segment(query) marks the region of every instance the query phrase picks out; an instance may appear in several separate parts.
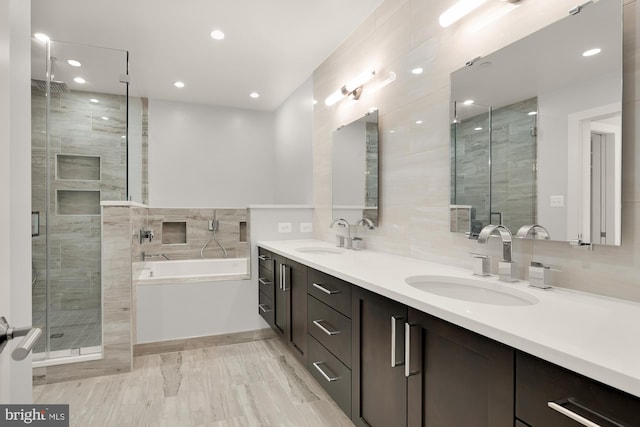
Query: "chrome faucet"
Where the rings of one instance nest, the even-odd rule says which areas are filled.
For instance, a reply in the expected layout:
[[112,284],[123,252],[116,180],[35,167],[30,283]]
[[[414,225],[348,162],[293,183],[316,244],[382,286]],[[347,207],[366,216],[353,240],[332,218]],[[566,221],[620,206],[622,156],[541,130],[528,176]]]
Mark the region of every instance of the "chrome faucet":
[[350,233],[350,224],[344,218],[340,218],[333,221],[329,228],[332,229],[335,225],[339,225],[346,228],[347,232],[346,240],[343,235],[337,234],[336,237],[336,247],[342,247],[346,246],[349,250],[351,247],[352,241]]
[[360,226],[361,225],[366,227],[369,229],[374,229],[374,225],[371,219],[364,217],[362,218],[356,222],[356,225]]
[[478,243],[482,244],[487,243],[488,239],[494,232],[498,232],[502,240],[503,252],[503,261],[498,263],[498,272],[499,280],[510,282],[518,281],[514,276],[516,268],[516,263],[512,261],[512,235],[509,229],[502,225],[486,225],[481,231],[478,236]]
[[520,227],[516,234],[516,238],[522,238],[526,239],[533,234],[534,239],[542,239],[546,240],[550,239],[550,235],[548,230],[544,227],[540,225],[536,224],[530,225],[524,225]]

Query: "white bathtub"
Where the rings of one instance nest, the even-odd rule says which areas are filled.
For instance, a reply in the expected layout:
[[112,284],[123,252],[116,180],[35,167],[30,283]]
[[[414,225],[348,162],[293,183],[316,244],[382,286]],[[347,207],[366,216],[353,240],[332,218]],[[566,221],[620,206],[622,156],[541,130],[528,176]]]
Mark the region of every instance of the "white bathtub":
[[258,289],[257,281],[250,280],[249,258],[224,258],[223,259],[154,261],[134,264],[135,287],[134,291],[136,332],[133,339],[137,344],[233,333],[258,329],[265,327],[256,309],[257,305]]
[[176,281],[180,282],[185,281],[214,280],[225,280],[232,277],[241,277],[249,275],[249,262],[248,258],[223,258],[219,259],[202,259],[159,261],[148,261],[143,264],[138,279],[138,285],[157,283],[166,283],[169,281]]

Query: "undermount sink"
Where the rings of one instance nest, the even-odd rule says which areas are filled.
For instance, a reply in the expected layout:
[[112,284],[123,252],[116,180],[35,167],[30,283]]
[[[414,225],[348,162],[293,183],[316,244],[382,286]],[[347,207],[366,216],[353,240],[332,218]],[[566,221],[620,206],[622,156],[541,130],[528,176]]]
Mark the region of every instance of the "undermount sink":
[[296,251],[304,253],[315,254],[340,254],[344,252],[344,250],[336,248],[324,247],[301,247],[296,249]]
[[526,306],[538,303],[538,299],[531,295],[508,286],[467,278],[463,278],[443,276],[426,276],[414,276],[406,278],[405,282],[409,285],[417,289],[437,295],[454,299],[484,304],[508,306]]

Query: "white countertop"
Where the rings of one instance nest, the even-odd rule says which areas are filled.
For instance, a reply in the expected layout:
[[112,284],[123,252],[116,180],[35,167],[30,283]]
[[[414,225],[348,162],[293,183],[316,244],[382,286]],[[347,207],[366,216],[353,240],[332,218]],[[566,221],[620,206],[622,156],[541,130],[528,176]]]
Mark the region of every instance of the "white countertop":
[[[545,290],[529,287],[527,282],[506,283],[497,281],[495,276],[484,278],[471,275],[471,270],[368,250],[360,251],[347,250],[339,254],[316,254],[297,251],[301,247],[335,247],[326,242],[314,240],[260,241],[259,246],[316,269],[503,343],[634,395],[640,398],[640,304],[633,302],[556,288]],[[502,306],[463,301],[436,295],[415,288],[405,283],[404,278],[416,275],[434,275],[470,278],[488,283],[499,283],[535,297],[539,303],[527,306]]]

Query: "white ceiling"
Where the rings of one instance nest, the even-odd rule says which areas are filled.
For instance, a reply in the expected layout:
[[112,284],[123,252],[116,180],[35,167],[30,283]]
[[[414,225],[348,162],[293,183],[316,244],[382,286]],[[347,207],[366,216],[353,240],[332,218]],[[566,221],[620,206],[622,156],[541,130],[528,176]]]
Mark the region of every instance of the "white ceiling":
[[[129,51],[130,95],[150,98],[270,111],[278,107],[383,0],[144,0],[32,0],[32,33],[43,32],[55,40]],[[95,91],[107,90],[103,83],[115,84],[124,68],[124,54],[97,49],[83,49],[74,54],[68,46],[53,43],[51,55],[57,57],[55,80],[63,80],[72,89]],[[34,44],[33,75],[38,78],[43,69],[42,49]],[[221,29],[227,35],[223,41],[215,41],[209,35],[213,29]],[[78,69],[68,66],[65,61],[73,55],[84,64]],[[80,87],[72,81],[73,76],[83,76],[88,83]],[[182,90],[172,86],[177,79],[186,83]],[[255,91],[261,95],[258,99],[249,98],[249,93]]]

